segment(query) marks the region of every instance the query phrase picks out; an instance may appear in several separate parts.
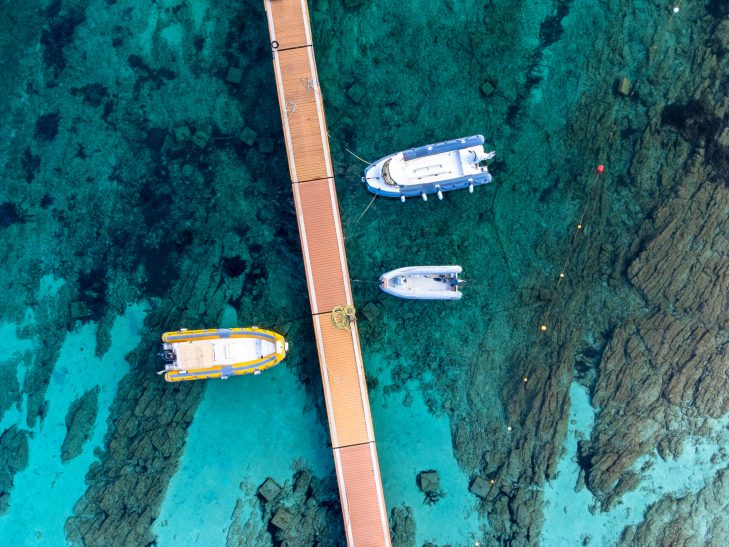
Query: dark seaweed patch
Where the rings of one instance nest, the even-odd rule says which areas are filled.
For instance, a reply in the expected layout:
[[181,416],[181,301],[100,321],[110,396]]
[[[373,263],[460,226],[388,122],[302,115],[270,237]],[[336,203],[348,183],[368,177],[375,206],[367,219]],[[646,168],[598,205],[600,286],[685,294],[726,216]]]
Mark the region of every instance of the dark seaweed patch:
[[185,229],[177,234],[173,241],[173,245],[177,253],[182,253],[188,249],[192,245],[193,239],[193,232],[189,229]]
[[532,89],[541,82],[542,78],[539,68],[543,55],[543,50],[560,39],[563,32],[562,22],[569,12],[569,7],[571,0],[558,0],[556,14],[546,17],[540,26],[539,39],[539,44],[532,54],[532,58],[529,66],[527,70],[526,79],[524,87],[518,94],[513,104],[509,106],[505,120],[507,124],[513,127],[524,100],[528,97]]
[[108,95],[108,91],[106,87],[99,83],[92,83],[94,84],[89,84],[80,88],[72,88],[71,93],[75,96],[83,95],[83,102],[93,107],[97,107],[101,105],[103,101]]
[[720,120],[717,116],[714,115],[708,105],[703,101],[691,99],[687,104],[672,104],[665,107],[662,113],[661,118],[662,124],[671,126],[678,130],[688,140],[693,141],[700,138],[712,138],[718,129]]
[[79,285],[79,299],[87,305],[90,313],[89,319],[93,321],[98,321],[103,317],[105,308],[108,283],[106,279],[107,270],[105,264],[92,268],[89,272],[80,274],[78,283]]
[[21,215],[16,205],[10,202],[5,202],[0,205],[0,228],[4,228],[17,223],[21,223],[25,222],[23,215]]
[[147,278],[143,288],[148,295],[160,297],[167,293],[174,282],[178,279],[180,274],[178,256],[171,246],[164,246],[162,247],[146,248],[141,251],[141,261],[145,268]]
[[32,182],[39,170],[41,161],[40,156],[35,155],[31,152],[30,147],[27,147],[21,159],[21,166],[24,172],[26,182]]
[[620,133],[621,139],[626,140],[628,139],[635,134],[640,132],[640,129],[632,127],[629,127],[622,129]]
[[41,209],[48,209],[55,201],[55,200],[50,194],[46,193],[41,200],[40,205]]
[[150,82],[155,89],[161,89],[166,80],[171,80],[176,78],[175,72],[166,68],[154,69],[147,65],[139,55],[132,54],[127,59],[129,66],[134,69],[138,76],[134,86],[134,92],[138,94],[146,82]]
[[558,2],[556,13],[545,18],[540,27],[539,35],[540,43],[542,48],[546,47],[558,41],[561,37],[563,33],[562,21],[569,11],[569,3],[563,0]]
[[234,226],[233,230],[240,238],[244,238],[249,232],[250,230],[250,226],[246,225],[239,225],[235,227]]
[[42,32],[40,41],[43,51],[42,55],[44,63],[54,71],[56,77],[66,67],[66,60],[63,51],[66,46],[72,42],[76,27],[85,21],[85,15],[81,10],[74,8],[62,10],[60,1],[56,0],[50,6],[46,12],[49,17],[49,22]]
[[250,251],[252,257],[257,258],[261,254],[263,250],[263,246],[260,244],[256,243],[252,243],[249,247],[249,253]]
[[160,161],[160,156],[163,145],[168,132],[167,128],[148,128],[145,133],[146,133],[144,141],[145,145],[151,150],[153,161],[157,162]]
[[722,19],[729,15],[729,2],[726,0],[709,0],[706,6],[707,12],[715,18]]
[[509,105],[506,115],[505,120],[507,124],[513,127],[513,123],[519,111],[523,98],[518,97],[516,103]]
[[225,38],[224,54],[229,65],[241,62],[241,59],[253,59],[262,57],[264,49],[269,47],[267,41],[260,40],[261,34],[258,30],[257,19],[255,18],[263,15],[260,11],[258,4],[254,3],[254,10],[258,13],[251,13],[251,7],[241,11],[230,20],[228,26],[228,31]]
[[140,204],[143,208],[144,224],[150,228],[155,227],[164,222],[169,216],[169,210],[172,205],[172,196],[168,170],[163,165],[157,164],[151,171],[150,175],[145,180],[138,194]]
[[547,203],[551,199],[552,199],[555,193],[558,189],[556,184],[551,184],[542,190],[539,195],[538,200],[541,203]]
[[113,101],[109,101],[105,103],[102,116],[101,117],[103,121],[112,127],[117,127],[114,123],[109,121],[109,117],[114,111],[114,105]]
[[56,18],[60,14],[62,6],[61,0],[52,0],[46,9],[45,13],[48,18],[52,19]]
[[661,121],[663,125],[675,128],[683,138],[692,143],[704,142],[706,145],[705,158],[721,172],[725,172],[729,167],[729,154],[725,148],[719,144],[717,137],[727,121],[718,117],[705,101],[692,99],[685,104],[672,104],[665,107],[661,115]]
[[44,141],[52,141],[57,136],[59,123],[61,118],[60,114],[57,110],[56,112],[45,114],[39,117],[36,121],[34,138]]
[[580,468],[584,470],[585,474],[589,476],[589,472],[591,471],[592,465],[593,454],[588,452],[589,448],[588,449],[589,444],[584,441],[579,441],[578,444],[577,459],[577,463]]
[[243,274],[246,270],[247,266],[247,262],[239,256],[233,256],[229,257],[222,257],[222,264],[223,272],[229,277],[238,277]]
[[193,41],[193,45],[196,51],[199,53],[203,50],[205,45],[205,41],[206,41],[204,36],[196,36]]

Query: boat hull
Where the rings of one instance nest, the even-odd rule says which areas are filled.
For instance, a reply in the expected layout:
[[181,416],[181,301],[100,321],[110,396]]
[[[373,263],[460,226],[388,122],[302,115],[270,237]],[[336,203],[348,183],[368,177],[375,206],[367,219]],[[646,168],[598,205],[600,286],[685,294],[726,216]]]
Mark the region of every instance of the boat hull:
[[162,336],[162,354],[167,357],[164,373],[165,381],[172,382],[198,380],[216,378],[227,379],[228,377],[249,374],[257,374],[276,365],[285,358],[288,346],[283,336],[275,332],[256,327],[243,328],[194,330],[184,330],[165,332]]
[[452,140],[411,149],[381,158],[367,167],[363,179],[369,191],[385,197],[404,198],[438,194],[440,198],[444,192],[466,188],[471,190],[475,187],[490,183],[492,178],[486,166],[481,164],[480,158],[490,158],[494,154],[486,154],[483,148],[484,138],[480,134],[475,136]]
[[380,278],[380,287],[383,292],[399,298],[415,300],[460,300],[463,294],[458,290],[461,280],[457,277],[463,269],[459,266],[416,266],[400,268],[383,274]]

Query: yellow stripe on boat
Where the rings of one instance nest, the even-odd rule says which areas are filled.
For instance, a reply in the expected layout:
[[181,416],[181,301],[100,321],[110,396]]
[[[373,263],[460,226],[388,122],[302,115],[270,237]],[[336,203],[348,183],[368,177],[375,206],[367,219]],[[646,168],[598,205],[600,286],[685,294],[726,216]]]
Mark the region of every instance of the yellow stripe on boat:
[[237,376],[247,374],[257,374],[276,365],[284,359],[288,348],[284,337],[276,332],[255,327],[242,328],[193,330],[182,330],[166,332],[162,335],[163,346],[162,355],[165,362],[165,380],[171,382],[217,378],[226,379],[231,376]]

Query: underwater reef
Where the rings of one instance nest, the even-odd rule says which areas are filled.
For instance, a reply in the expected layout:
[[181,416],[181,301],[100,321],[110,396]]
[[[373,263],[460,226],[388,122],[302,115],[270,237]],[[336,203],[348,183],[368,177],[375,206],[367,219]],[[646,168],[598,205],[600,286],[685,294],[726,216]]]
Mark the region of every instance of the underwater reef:
[[[727,512],[729,335],[729,10],[717,0],[674,6],[655,0],[424,2],[379,3],[366,0],[320,0],[309,5],[385,492],[394,545],[672,544],[723,545],[729,537]],[[162,0],[144,5],[126,0],[51,0],[0,5],[7,27],[0,43],[3,183],[0,187],[0,334],[9,351],[0,361],[0,534],[19,544],[162,545],[175,524],[173,494],[195,447],[223,436],[217,422],[235,421],[253,403],[272,414],[296,404],[292,431],[255,429],[229,445],[266,444],[266,434],[305,447],[255,460],[248,449],[207,463],[213,493],[233,483],[211,525],[226,545],[343,545],[344,541],[336,478],[326,439],[326,419],[262,2]],[[293,347],[284,364],[266,373],[267,382],[229,392],[212,383],[167,384],[156,374],[159,334],[167,330],[217,326],[226,321],[269,326],[285,333]],[[364,165],[351,154],[372,160],[405,148],[479,132],[496,152],[492,185],[425,203],[372,200],[360,180]],[[415,264],[456,263],[464,267],[464,299],[456,304],[397,301],[380,293],[375,282],[382,271]],[[550,539],[561,523],[548,520],[549,490],[563,464],[579,472],[569,491],[589,493],[589,512],[571,541]],[[573,385],[586,389],[593,425],[577,436],[575,457],[566,455]],[[658,471],[673,463],[697,480],[680,488]],[[644,504],[603,531],[599,519],[629,508],[637,494]],[[439,475],[438,489],[422,484],[420,472]],[[182,545],[204,541],[187,534],[174,540]],[[218,415],[204,403],[226,400]],[[302,392],[283,391],[292,377]]]

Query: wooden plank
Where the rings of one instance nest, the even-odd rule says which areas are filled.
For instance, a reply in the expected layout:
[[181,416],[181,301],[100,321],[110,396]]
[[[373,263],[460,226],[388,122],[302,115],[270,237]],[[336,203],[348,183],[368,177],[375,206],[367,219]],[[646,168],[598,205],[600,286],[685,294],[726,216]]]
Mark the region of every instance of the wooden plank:
[[362,366],[356,330],[340,329],[334,326],[329,314],[313,315],[314,327],[319,353],[322,378],[332,441],[332,447],[336,448],[374,441],[365,376]]
[[293,190],[309,290],[312,313],[329,313],[336,306],[352,305],[352,301],[345,250],[341,232],[341,225],[333,179],[325,179],[305,183],[293,184]]
[[382,490],[378,459],[374,443],[367,443],[362,445],[350,446],[333,450],[338,477],[341,502],[345,516],[345,528],[348,545],[374,547],[390,545],[389,529]]
[[282,122],[286,136],[287,152],[292,181],[297,182],[333,177],[323,105],[314,56],[312,47],[274,52],[274,66],[279,92],[279,100]]
[[312,45],[308,8],[306,0],[274,0],[265,2],[269,26],[269,33],[271,37],[271,42],[278,42],[278,50]]

